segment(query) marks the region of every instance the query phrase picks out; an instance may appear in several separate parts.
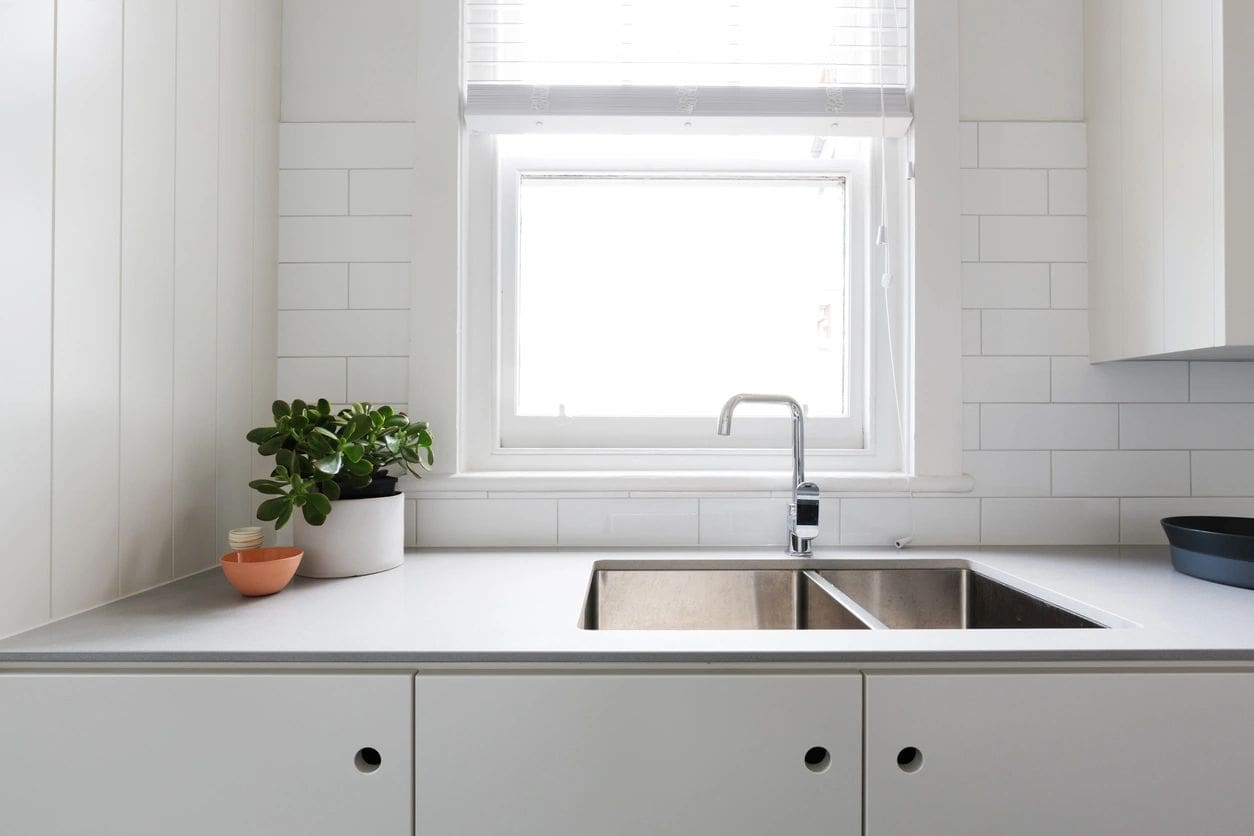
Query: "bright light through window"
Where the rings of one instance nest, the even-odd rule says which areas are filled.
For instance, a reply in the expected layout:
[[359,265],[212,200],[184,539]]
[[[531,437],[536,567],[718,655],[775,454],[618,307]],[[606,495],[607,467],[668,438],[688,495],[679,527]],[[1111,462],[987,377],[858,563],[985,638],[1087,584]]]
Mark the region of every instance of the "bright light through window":
[[522,173],[518,187],[519,229],[518,243],[516,413],[521,416],[617,417],[711,417],[730,393],[742,391],[785,392],[798,398],[815,418],[848,415],[848,385],[846,181],[839,175]]

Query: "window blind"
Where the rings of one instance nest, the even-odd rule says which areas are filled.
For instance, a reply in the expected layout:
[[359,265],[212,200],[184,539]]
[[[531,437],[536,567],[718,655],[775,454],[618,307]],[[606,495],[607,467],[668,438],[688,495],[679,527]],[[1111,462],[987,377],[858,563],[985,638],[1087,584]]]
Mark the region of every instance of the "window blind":
[[463,49],[467,125],[485,131],[689,131],[852,134],[879,133],[882,104],[888,134],[901,135],[910,122],[906,87],[909,75],[910,0],[464,0]]

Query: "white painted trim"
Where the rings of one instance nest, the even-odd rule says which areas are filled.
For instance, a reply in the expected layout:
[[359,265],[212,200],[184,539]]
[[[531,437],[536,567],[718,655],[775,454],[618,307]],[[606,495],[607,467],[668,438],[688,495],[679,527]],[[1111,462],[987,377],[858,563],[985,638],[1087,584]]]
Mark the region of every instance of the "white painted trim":
[[[661,493],[696,492],[706,495],[757,493],[791,495],[787,469],[767,471],[552,471],[529,472],[517,471],[480,472],[430,476],[420,480],[407,479],[401,485],[408,497],[453,496],[462,494],[484,497],[486,492],[501,491],[553,494],[616,493],[648,491]],[[817,483],[824,495],[851,493],[898,494],[908,491],[912,493],[970,493],[975,481],[967,475],[908,477],[902,473],[871,473],[820,471],[807,471],[807,478]]]
[[912,99],[915,116],[908,143],[915,168],[912,199],[915,219],[912,260],[913,290],[909,308],[913,314],[908,344],[914,359],[911,385],[905,387],[914,446],[913,460],[906,470],[921,475],[945,475],[962,473],[961,316],[959,76],[959,13],[957,0],[929,0],[914,3],[914,51]]

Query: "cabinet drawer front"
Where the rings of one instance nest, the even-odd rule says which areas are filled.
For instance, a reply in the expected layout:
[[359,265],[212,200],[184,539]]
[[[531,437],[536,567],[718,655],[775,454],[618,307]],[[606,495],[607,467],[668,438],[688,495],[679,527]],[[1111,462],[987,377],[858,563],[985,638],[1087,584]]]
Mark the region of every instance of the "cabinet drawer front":
[[419,674],[416,687],[416,829],[418,834],[511,834],[543,836],[630,834],[681,834],[685,836],[821,832],[827,834],[858,834],[861,826],[861,677],[857,675],[513,675]]
[[[212,834],[407,834],[411,832],[412,746],[412,678],[408,675],[14,675],[0,675],[0,832],[55,836],[80,833],[127,835]],[[373,753],[357,754],[368,747],[378,751],[377,769]]]
[[868,836],[898,836],[909,833],[1038,836],[1062,834],[1124,834],[1138,836],[1248,832],[1254,816],[1254,796],[1247,785],[1254,772],[1254,724],[1247,718],[1254,701],[1254,674],[1161,673],[868,675],[866,693],[866,819]]

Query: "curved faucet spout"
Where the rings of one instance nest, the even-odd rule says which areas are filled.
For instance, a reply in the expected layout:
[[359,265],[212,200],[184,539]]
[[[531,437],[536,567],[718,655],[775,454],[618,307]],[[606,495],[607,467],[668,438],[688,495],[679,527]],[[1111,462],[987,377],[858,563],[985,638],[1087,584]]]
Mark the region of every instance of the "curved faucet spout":
[[810,541],[817,535],[818,523],[818,501],[819,491],[817,485],[805,481],[804,453],[804,412],[801,406],[794,398],[784,395],[740,393],[728,399],[720,412],[717,428],[718,435],[727,436],[731,434],[733,413],[741,403],[775,403],[788,406],[792,415],[793,491],[793,502],[789,516],[790,536],[790,553],[797,555],[810,555]]

